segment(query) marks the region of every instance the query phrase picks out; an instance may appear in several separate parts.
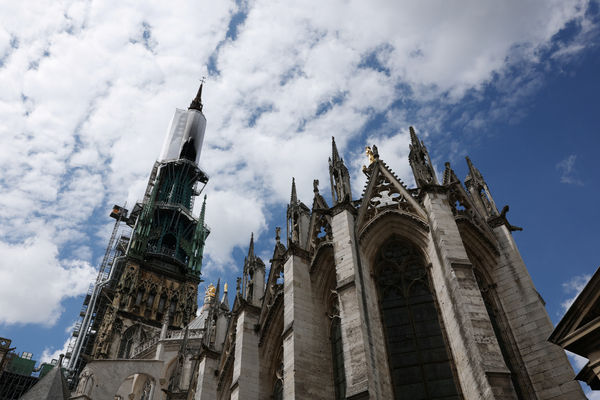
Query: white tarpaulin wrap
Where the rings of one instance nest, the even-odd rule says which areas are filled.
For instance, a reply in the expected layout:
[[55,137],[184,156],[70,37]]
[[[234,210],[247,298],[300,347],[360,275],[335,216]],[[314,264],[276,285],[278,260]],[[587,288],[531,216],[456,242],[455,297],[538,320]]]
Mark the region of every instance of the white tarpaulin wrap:
[[204,116],[200,111],[193,109],[186,110],[176,109],[175,113],[169,127],[169,133],[165,139],[159,159],[159,161],[175,160],[179,159],[183,146],[189,139],[193,140],[194,147],[196,154],[195,161],[198,165],[204,137],[206,124],[206,120]]

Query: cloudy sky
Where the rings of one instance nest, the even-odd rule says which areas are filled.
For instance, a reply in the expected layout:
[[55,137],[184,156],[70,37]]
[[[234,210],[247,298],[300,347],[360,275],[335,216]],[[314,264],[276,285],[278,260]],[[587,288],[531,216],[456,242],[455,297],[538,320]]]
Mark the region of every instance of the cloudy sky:
[[233,284],[252,231],[259,238],[258,250],[267,261],[273,248],[275,226],[285,226],[284,213],[293,175],[303,202],[312,203],[312,179],[320,179],[322,193],[328,194],[327,159],[333,134],[353,176],[355,198],[360,195],[363,183],[360,172],[365,144],[377,144],[382,158],[410,185],[412,179],[407,161],[409,125],[414,125],[428,146],[439,171],[450,160],[460,178],[467,174],[464,158],[468,153],[487,179],[498,205],[511,204],[510,221],[526,229],[514,235],[555,323],[597,265],[599,198],[597,155],[600,120],[597,95],[600,90],[599,3],[591,0],[447,1],[207,1],[134,2],[130,1],[37,1],[31,4],[3,2],[0,8],[0,336],[12,338],[19,351],[31,351],[38,360],[60,352],[79,311],[82,297],[95,274],[112,228],[108,210],[114,203],[132,205],[140,199],[175,108],[186,108],[196,92],[201,77],[205,76],[204,112],[209,122],[200,166],[209,174],[207,213],[212,232],[206,247],[205,284],[221,276]]

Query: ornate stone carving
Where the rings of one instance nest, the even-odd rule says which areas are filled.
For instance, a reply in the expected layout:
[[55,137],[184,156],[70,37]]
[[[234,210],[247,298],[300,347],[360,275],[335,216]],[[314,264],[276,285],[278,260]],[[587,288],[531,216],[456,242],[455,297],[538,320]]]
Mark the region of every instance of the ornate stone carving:
[[376,177],[377,181],[371,193],[371,197],[366,205],[366,213],[364,216],[367,221],[373,218],[379,213],[388,209],[398,209],[410,213],[414,213],[415,211],[411,206],[406,197],[382,174],[380,174]]

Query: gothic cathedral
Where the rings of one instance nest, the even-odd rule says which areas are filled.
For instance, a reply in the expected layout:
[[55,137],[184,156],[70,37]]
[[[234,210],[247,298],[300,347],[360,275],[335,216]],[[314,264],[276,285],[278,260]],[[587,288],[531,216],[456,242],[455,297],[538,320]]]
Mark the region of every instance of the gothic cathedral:
[[467,159],[469,173],[462,183],[448,164],[439,181],[426,148],[411,126],[409,159],[417,187],[409,189],[379,157],[376,145],[368,148],[369,165],[362,167],[368,181],[360,198],[353,198],[349,173],[333,139],[329,164],[331,200],[324,199],[316,180],[311,208],[299,200],[293,179],[285,232],[278,229],[269,269],[255,253],[252,237],[237,287],[230,294],[227,285],[208,286],[200,313],[196,307],[204,245],[209,232],[204,223],[205,201],[198,219],[191,214],[194,199],[209,179],[198,166],[206,123],[202,110],[201,88],[188,110],[176,110],[160,157],[151,173],[145,197],[124,219],[132,228],[131,239],[125,237],[108,277],[100,282],[95,327],[86,346],[77,357],[72,399],[186,399],[190,400],[337,399],[504,399],[585,399],[563,350],[547,341],[553,327],[512,237],[515,227],[507,221],[508,206],[499,210],[480,171]]

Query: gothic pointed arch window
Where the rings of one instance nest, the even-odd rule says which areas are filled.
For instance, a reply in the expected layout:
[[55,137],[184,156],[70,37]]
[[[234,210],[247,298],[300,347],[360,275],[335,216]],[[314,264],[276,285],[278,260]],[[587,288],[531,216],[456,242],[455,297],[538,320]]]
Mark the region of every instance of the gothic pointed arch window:
[[132,326],[125,331],[121,339],[120,345],[118,353],[118,358],[125,359],[130,357],[134,341],[134,337],[138,326]]
[[393,236],[382,245],[376,257],[375,266],[376,281],[381,315],[387,349],[388,362],[395,399],[461,399],[460,390],[453,370],[451,357],[444,334],[434,293],[430,284],[430,277],[422,254],[411,242]]

